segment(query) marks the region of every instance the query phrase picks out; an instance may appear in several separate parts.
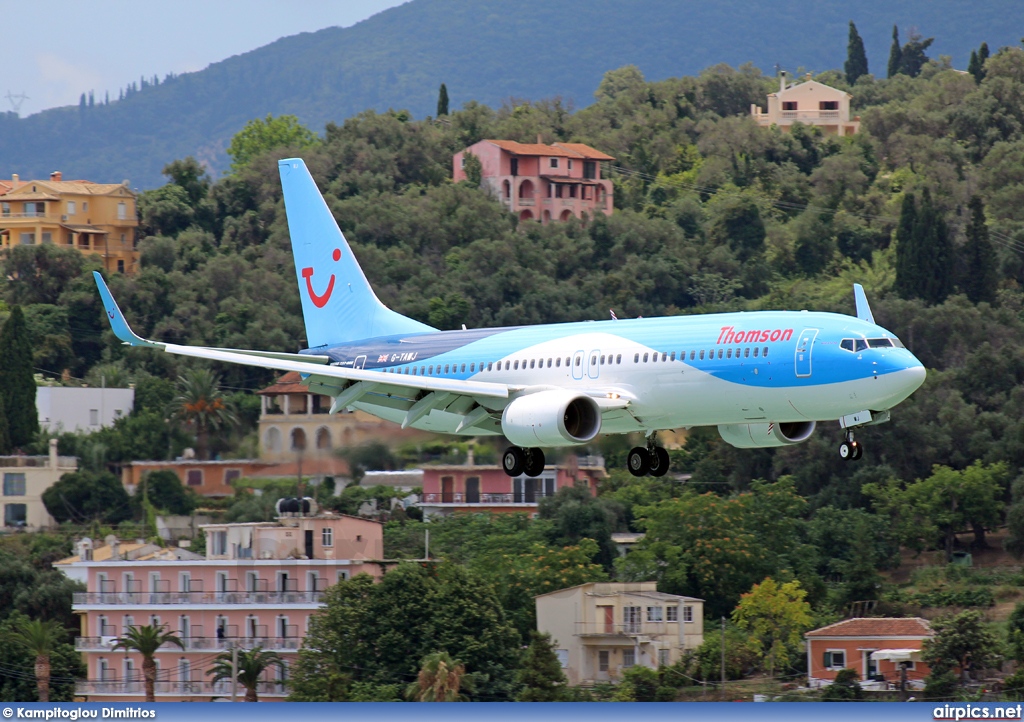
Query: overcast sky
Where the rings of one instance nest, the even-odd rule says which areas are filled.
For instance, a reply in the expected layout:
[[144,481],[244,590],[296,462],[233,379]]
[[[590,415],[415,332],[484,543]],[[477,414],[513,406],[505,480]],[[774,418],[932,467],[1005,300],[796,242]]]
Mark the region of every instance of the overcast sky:
[[9,3],[0,22],[0,111],[14,110],[8,95],[28,95],[19,108],[22,117],[56,106],[76,104],[82,92],[94,91],[97,102],[108,92],[115,99],[120,89],[143,76],[164,78],[170,71],[178,74],[202,69],[212,63],[259,47],[285,36],[335,26],[348,27],[387,8],[402,4],[407,0],[179,0],[168,1],[108,0],[92,4],[76,0],[53,0],[47,3]]

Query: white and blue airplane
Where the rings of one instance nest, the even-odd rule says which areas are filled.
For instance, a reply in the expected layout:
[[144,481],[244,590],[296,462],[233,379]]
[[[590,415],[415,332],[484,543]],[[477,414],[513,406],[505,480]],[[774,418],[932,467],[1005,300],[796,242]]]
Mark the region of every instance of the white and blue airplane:
[[656,443],[658,431],[715,425],[724,441],[741,448],[779,447],[807,441],[820,421],[838,422],[846,434],[839,453],[845,459],[859,459],[863,450],[852,434],[855,427],[887,421],[891,410],[923,384],[926,372],[919,360],[890,332],[875,323],[862,286],[854,285],[857,316],[810,312],[751,312],[582,322],[518,327],[441,331],[392,311],[378,300],[302,159],[281,159],[279,168],[309,348],[295,354],[179,345],[142,339],[131,330],[99,273],[94,274],[113,331],[124,343],[197,358],[299,372],[313,392],[333,397],[331,412],[356,408],[407,427],[462,436],[501,435],[513,444],[503,455],[503,469],[509,476],[539,476],[545,465],[543,448],[585,445],[599,434],[646,433],[647,445],[630,451],[627,464],[633,475],[662,475],[668,470],[668,453]]

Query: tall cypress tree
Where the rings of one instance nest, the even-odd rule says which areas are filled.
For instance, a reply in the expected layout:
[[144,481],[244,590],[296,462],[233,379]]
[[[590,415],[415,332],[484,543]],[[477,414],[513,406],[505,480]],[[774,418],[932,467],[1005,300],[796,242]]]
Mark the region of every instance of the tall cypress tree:
[[847,82],[851,85],[855,84],[858,78],[864,75],[868,74],[868,63],[863,42],[852,19],[849,24],[849,37],[847,53],[847,58],[844,68]]
[[8,425],[3,403],[0,403],[0,455],[5,454],[9,454],[12,450],[9,434]]
[[895,286],[898,293],[901,297],[907,299],[916,297],[917,293],[916,262],[916,255],[913,234],[916,223],[916,202],[913,194],[908,192],[904,196],[902,203],[899,221],[896,231],[896,279]]
[[922,233],[923,242],[917,248],[921,265],[922,297],[931,304],[941,304],[953,292],[954,253],[947,223],[933,203],[930,194],[926,189],[922,197],[922,209],[918,216],[919,222],[924,221]]
[[978,57],[977,51],[973,50],[972,49],[967,69],[967,72],[973,76],[974,76],[975,80],[980,83],[981,79],[981,68]]
[[437,104],[437,117],[447,116],[449,112],[449,99],[446,84],[442,83],[439,90],[439,94]]
[[902,61],[902,50],[899,39],[898,31],[898,27],[894,25],[892,34],[893,40],[891,47],[887,70],[887,77],[891,78],[900,72]]
[[977,72],[973,73],[976,79],[979,83],[984,79],[986,74],[985,67],[985,63],[990,54],[989,48],[986,41],[982,43],[977,52]]
[[966,230],[967,240],[963,248],[963,261],[961,265],[965,274],[961,288],[971,301],[975,303],[995,301],[995,289],[997,281],[996,270],[996,256],[990,240],[985,217],[984,204],[979,196],[973,196],[970,201],[971,220]]
[[36,405],[36,387],[33,375],[33,356],[27,326],[20,306],[14,306],[10,316],[0,332],[0,392],[7,418],[10,442],[16,448],[27,446],[37,437],[39,430],[38,415]]

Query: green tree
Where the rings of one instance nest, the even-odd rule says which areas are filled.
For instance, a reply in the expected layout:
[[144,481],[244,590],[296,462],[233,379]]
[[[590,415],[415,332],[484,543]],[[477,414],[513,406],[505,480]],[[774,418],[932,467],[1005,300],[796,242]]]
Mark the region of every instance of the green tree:
[[466,150],[463,157],[465,161],[463,168],[466,175],[466,182],[473,188],[477,188],[481,185],[483,172],[482,163],[476,155]]
[[413,701],[426,702],[456,702],[468,700],[460,691],[467,683],[465,665],[454,659],[445,651],[432,653],[423,658],[416,681],[409,684],[406,691],[407,698]]
[[9,454],[12,450],[9,431],[9,426],[2,398],[0,398],[0,455]]
[[38,698],[38,702],[49,702],[50,690],[51,662],[51,655],[65,633],[59,622],[52,620],[46,621],[35,619],[26,621],[9,635],[8,641],[21,647],[35,658],[34,667]]
[[531,640],[524,659],[516,678],[516,682],[521,688],[516,697],[517,701],[528,702],[546,702],[569,701],[566,677],[555,653],[551,635],[534,631],[531,635]]
[[989,237],[988,227],[986,223],[984,204],[981,198],[975,194],[969,202],[971,218],[965,234],[967,238],[962,250],[964,276],[963,291],[973,303],[987,302],[993,304],[998,283],[997,261],[995,252]]
[[984,670],[998,666],[1002,662],[1001,645],[996,635],[984,621],[982,613],[976,610],[967,610],[955,615],[936,620],[932,623],[933,637],[925,640],[922,646],[921,658],[931,668],[933,677],[955,669],[959,669],[962,683]]
[[858,701],[864,698],[863,691],[859,682],[859,674],[856,670],[849,668],[838,671],[832,684],[826,687],[821,696],[821,701]]
[[145,690],[145,702],[155,702],[155,686],[157,670],[154,656],[162,645],[173,644],[184,650],[184,645],[180,638],[174,633],[169,631],[166,624],[155,625],[131,626],[122,636],[118,637],[112,650],[123,649],[127,652],[136,652],[141,656]]
[[[238,668],[237,673],[237,680],[245,689],[244,702],[258,702],[258,687],[264,672],[272,667],[280,667],[284,664],[282,659],[276,652],[264,650],[258,646],[251,649],[237,651]],[[211,682],[215,683],[225,680],[234,679],[233,652],[223,652],[216,657],[213,666],[205,672],[212,677]]]
[[585,484],[562,488],[553,496],[542,498],[538,506],[538,516],[542,519],[552,521],[548,533],[550,543],[558,547],[578,545],[584,539],[590,539],[596,542],[598,552],[593,560],[609,570],[618,554],[610,535],[616,531],[623,513],[620,505],[613,501],[594,496]]
[[318,142],[316,134],[300,124],[297,117],[293,115],[282,115],[275,118],[269,113],[265,119],[255,119],[250,121],[232,139],[226,152],[232,159],[232,170],[237,173],[250,163],[255,158],[273,149],[284,148],[300,150],[312,146]]
[[440,85],[437,106],[437,110],[436,114],[438,118],[449,115],[449,100],[447,88],[445,82]]
[[83,470],[62,475],[58,481],[43,492],[42,500],[49,514],[59,523],[70,521],[81,523],[97,520],[112,524],[131,518],[130,505],[130,498],[121,483],[114,475],[107,471],[97,472]]
[[849,23],[849,36],[846,61],[844,65],[844,70],[847,81],[852,87],[860,77],[868,74],[868,63],[863,41],[858,32],[852,19]]
[[140,486],[133,498],[146,498],[157,509],[171,514],[188,515],[193,511],[196,505],[196,499],[195,494],[185,487],[174,471],[153,471],[144,475]]
[[[0,677],[0,702],[27,702],[38,701],[40,692],[38,675],[26,673],[33,668],[38,660],[36,654],[21,644],[13,643],[13,639],[24,632],[27,626],[34,623],[33,619],[18,611],[14,610],[9,617],[0,621],[0,640],[5,641],[0,646],[0,664],[4,670],[20,670],[19,674],[6,673]],[[67,640],[66,633],[59,633],[49,653],[49,675],[48,696],[50,702],[72,702],[75,696],[75,680],[86,677],[86,670],[81,656]]]
[[804,632],[811,628],[813,621],[810,604],[805,601],[806,593],[796,580],[780,584],[769,577],[742,596],[740,602],[732,614],[733,622],[740,628],[749,631],[749,643],[767,668],[769,677],[774,678],[775,668],[785,669],[798,654]]
[[1024,661],[1024,602],[1017,602],[1007,621],[1007,634],[1009,645],[1010,656],[1015,660],[1019,662]]
[[914,195],[908,192],[903,195],[899,219],[895,234],[896,246],[896,279],[895,286],[900,295],[905,299],[913,298],[918,295],[920,269],[918,264],[919,260],[919,253],[914,241],[914,230],[917,223],[917,210]]
[[913,77],[917,77],[929,59],[925,52],[934,41],[934,38],[923,39],[918,33],[911,33],[907,43],[902,47],[900,54],[900,73]]
[[0,396],[6,413],[10,443],[15,448],[25,447],[35,440],[39,432],[39,424],[36,403],[36,386],[33,373],[33,357],[31,343],[22,308],[16,305],[12,308],[11,313],[0,332],[0,373]]
[[195,209],[202,200],[206,198],[210,188],[211,182],[206,170],[192,155],[184,159],[174,161],[164,166],[162,174],[170,178],[171,182],[185,190],[191,206]]
[[234,411],[221,391],[219,378],[208,369],[198,368],[184,373],[178,377],[177,396],[172,400],[171,409],[175,416],[196,432],[197,454],[201,459],[209,459],[209,432],[229,428],[238,422]]
[[985,546],[985,530],[995,526],[1000,520],[1006,464],[1000,463],[984,467],[980,461],[961,471],[938,465],[934,466],[928,478],[905,485],[894,479],[887,484],[864,484],[863,493],[873,500],[877,509],[891,518],[894,526],[904,543],[917,550],[927,548],[938,542],[944,547],[947,560],[951,560],[957,533],[967,529],[974,530],[976,545]]
[[894,24],[892,35],[893,41],[890,50],[887,69],[887,78],[892,78],[901,71],[902,63],[902,51],[899,39],[898,27]]

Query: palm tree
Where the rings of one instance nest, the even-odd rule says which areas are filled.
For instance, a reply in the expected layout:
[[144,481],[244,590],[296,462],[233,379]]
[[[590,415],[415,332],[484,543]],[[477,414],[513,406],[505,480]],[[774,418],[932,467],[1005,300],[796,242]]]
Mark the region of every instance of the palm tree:
[[23,648],[30,654],[35,656],[35,662],[34,669],[36,678],[38,701],[43,702],[49,702],[51,665],[50,657],[64,632],[62,625],[55,620],[28,620],[17,629],[11,632],[9,636],[10,641]]
[[[257,688],[262,674],[273,665],[283,668],[283,660],[276,652],[266,651],[258,646],[250,650],[241,650],[237,652],[238,667],[237,680],[246,690],[244,702],[258,702]],[[232,652],[228,651],[218,655],[212,668],[208,670],[206,674],[212,674],[214,683],[224,680],[231,680],[233,675]]]
[[220,429],[237,423],[237,416],[227,400],[219,389],[219,378],[212,372],[206,369],[196,369],[183,373],[178,379],[178,393],[171,405],[175,417],[181,420],[187,425],[195,429],[198,456],[202,459],[208,459],[208,441],[210,431]]
[[460,694],[460,687],[468,687],[469,679],[466,675],[464,665],[450,656],[446,651],[428,654],[422,661],[417,681],[409,684],[406,690],[406,697],[412,700],[423,702],[445,702],[466,701],[465,695]]
[[174,633],[169,631],[166,624],[155,625],[131,626],[124,635],[118,638],[113,650],[121,649],[138,652],[143,658],[143,669],[145,688],[145,702],[155,702],[156,664],[154,658],[155,653],[165,644],[174,644],[184,650],[184,645],[181,639]]

